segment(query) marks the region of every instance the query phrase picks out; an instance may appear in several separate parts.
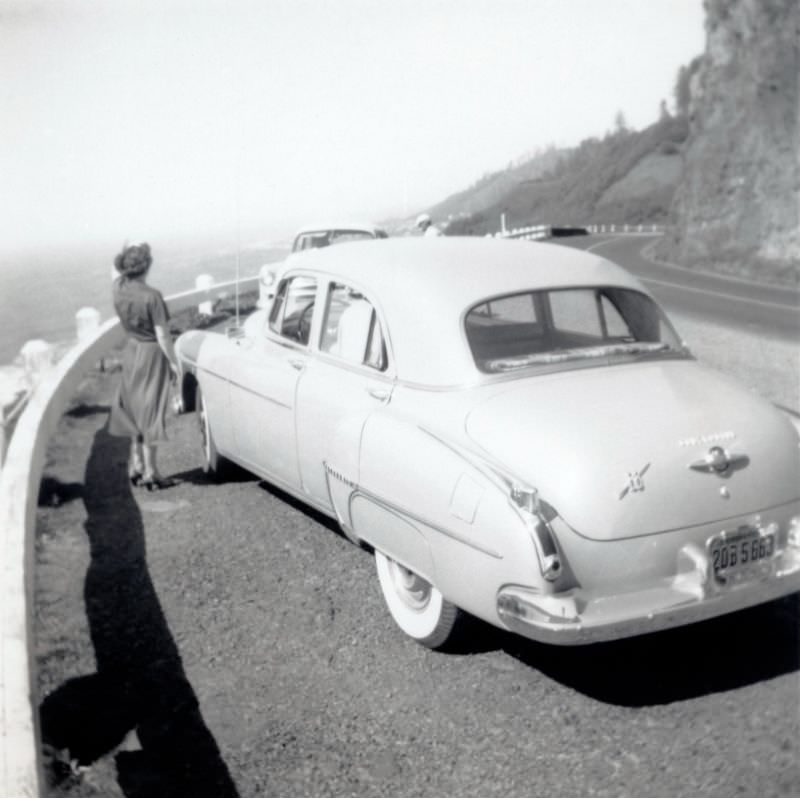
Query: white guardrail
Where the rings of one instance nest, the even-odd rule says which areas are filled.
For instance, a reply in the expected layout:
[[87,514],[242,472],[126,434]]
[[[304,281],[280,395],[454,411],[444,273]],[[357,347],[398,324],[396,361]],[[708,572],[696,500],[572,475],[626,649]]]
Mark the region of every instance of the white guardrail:
[[[39,798],[41,785],[38,698],[36,687],[33,624],[36,506],[48,442],[82,378],[123,336],[118,319],[109,320],[73,348],[47,373],[30,393],[27,405],[17,421],[0,475],[0,626],[0,798]],[[173,312],[223,297],[230,297],[236,286],[235,281],[188,291],[168,297],[167,304]],[[257,277],[239,280],[239,291],[257,289]]]
[[498,232],[495,236],[497,237],[533,240],[537,240],[551,237],[554,229],[580,229],[593,234],[603,233],[620,234],[647,234],[664,233],[664,225],[652,224],[605,224],[595,225],[580,225],[576,226],[568,225],[542,225],[517,228]]
[[498,234],[504,238],[522,239],[529,240],[537,240],[546,238],[550,236],[551,227],[548,225],[540,225],[521,228],[515,228]]
[[492,237],[532,240],[539,240],[552,237],[554,235],[553,231],[575,229],[579,229],[592,234],[604,233],[621,234],[652,234],[664,232],[664,226],[655,224],[594,224],[592,225],[539,225],[508,229],[504,229],[494,234],[488,234]]

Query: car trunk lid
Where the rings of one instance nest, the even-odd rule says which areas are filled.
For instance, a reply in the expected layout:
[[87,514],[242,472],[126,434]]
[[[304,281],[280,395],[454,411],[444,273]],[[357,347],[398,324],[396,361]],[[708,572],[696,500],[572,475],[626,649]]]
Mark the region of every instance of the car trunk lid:
[[[770,405],[728,379],[691,361],[661,361],[564,372],[508,382],[466,416],[467,434],[512,473],[539,490],[541,497],[554,506],[568,524],[585,536],[603,541],[643,535],[712,522],[776,506],[796,499],[800,493],[800,467],[797,437],[788,419]],[[734,460],[726,471],[719,473],[721,455],[717,448]]]

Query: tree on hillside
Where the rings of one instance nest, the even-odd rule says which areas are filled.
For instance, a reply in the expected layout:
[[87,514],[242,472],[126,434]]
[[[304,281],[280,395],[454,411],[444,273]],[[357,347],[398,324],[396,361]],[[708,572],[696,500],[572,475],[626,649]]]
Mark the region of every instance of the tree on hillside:
[[691,82],[694,75],[699,69],[702,62],[702,56],[697,56],[686,66],[681,66],[678,71],[674,88],[675,110],[677,116],[686,118],[689,114],[689,110],[691,102]]
[[615,116],[614,121],[614,133],[623,133],[628,131],[627,121],[624,114],[622,110],[618,110]]

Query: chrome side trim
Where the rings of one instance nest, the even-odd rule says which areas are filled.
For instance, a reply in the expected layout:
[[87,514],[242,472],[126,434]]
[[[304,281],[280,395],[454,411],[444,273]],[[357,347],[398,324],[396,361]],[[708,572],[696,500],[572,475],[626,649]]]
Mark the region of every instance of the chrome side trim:
[[232,380],[228,379],[230,385],[250,394],[258,397],[273,404],[286,409],[291,410],[294,408],[290,405],[282,402],[274,398],[270,397]]
[[[487,451],[477,452],[449,441],[423,426],[418,425],[418,429],[452,452],[463,461],[480,472],[493,484],[510,497],[514,490],[524,489],[535,490],[532,486],[524,485],[513,477],[503,465],[495,460]],[[518,510],[520,505],[512,504]]]
[[496,559],[503,559],[502,554],[470,540],[459,534],[438,525],[420,516],[406,508],[389,501],[359,486],[355,488],[350,497],[348,510],[352,513],[351,507],[354,499],[361,496],[373,502],[387,511],[402,519],[410,519],[460,543]]
[[359,485],[346,477],[340,472],[336,470],[329,464],[325,461],[322,462],[325,470],[329,475],[338,480],[350,488],[356,490],[357,490]]
[[[499,383],[532,379],[561,372],[600,368],[618,368],[636,365],[641,362],[636,360],[615,362],[609,362],[609,358],[600,358],[596,360],[572,361],[561,363],[523,367],[512,371],[493,374],[478,372],[474,378],[463,382],[444,385],[437,385],[417,382],[401,378],[397,380],[398,386],[414,390],[438,393],[460,391],[494,385]],[[678,352],[664,352],[659,354],[661,360],[697,360],[693,356]]]
[[227,377],[221,374],[206,367],[201,367],[196,365],[196,370],[198,374],[201,372],[216,378],[227,382],[229,381]]

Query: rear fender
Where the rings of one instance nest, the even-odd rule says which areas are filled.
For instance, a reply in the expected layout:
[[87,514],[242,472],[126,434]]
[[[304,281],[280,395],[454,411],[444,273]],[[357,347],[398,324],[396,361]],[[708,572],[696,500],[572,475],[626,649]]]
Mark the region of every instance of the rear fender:
[[346,519],[358,537],[431,581],[447,599],[478,617],[497,623],[496,593],[505,584],[521,584],[552,593],[554,586],[543,579],[527,517],[510,498],[512,480],[465,450],[424,429],[411,420],[401,420],[386,413],[374,413],[367,421],[362,436],[359,477],[338,498],[339,507],[347,500]]

